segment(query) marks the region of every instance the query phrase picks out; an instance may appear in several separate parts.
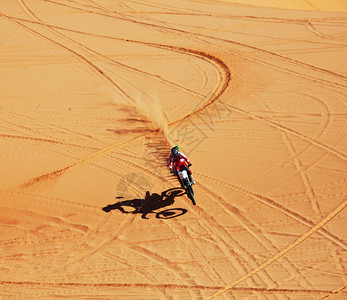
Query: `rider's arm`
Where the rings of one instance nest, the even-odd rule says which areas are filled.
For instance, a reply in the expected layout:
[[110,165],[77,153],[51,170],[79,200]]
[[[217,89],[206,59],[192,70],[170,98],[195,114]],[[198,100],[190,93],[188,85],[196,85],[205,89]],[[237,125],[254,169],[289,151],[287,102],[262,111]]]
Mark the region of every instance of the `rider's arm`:
[[169,169],[172,170],[172,166],[173,162],[172,163],[173,159],[172,156],[170,156],[168,161]]
[[179,152],[179,154],[181,157],[181,158],[185,159],[185,160],[189,165],[190,162],[188,158],[181,152]]

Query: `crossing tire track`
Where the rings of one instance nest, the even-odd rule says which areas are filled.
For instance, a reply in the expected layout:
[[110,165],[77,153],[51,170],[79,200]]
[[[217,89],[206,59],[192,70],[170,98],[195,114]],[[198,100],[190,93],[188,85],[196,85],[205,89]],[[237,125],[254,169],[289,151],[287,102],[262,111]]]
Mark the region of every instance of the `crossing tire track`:
[[[244,216],[238,209],[227,202],[221,197],[216,194],[211,190],[203,186],[202,186],[206,193],[210,195],[209,198],[226,212],[242,226],[254,239],[258,241],[259,245],[261,245],[267,252],[271,253],[278,252],[278,247],[259,230],[256,225],[255,225]],[[300,272],[289,260],[285,258],[283,263],[281,263],[283,269],[287,271],[291,275],[293,275],[293,272],[300,277],[297,283],[300,285],[305,282],[306,288],[314,288],[309,282]],[[278,284],[271,279],[270,278],[271,283],[270,286],[274,287],[278,287]],[[253,258],[249,258],[246,260],[250,261],[254,260]],[[245,249],[248,253],[247,255],[250,256],[250,252]]]
[[217,292],[210,297],[205,298],[207,299],[213,299],[231,289],[243,281],[253,276],[267,267],[285,255],[293,249],[299,245],[324,226],[333,219],[346,208],[347,204],[347,200],[346,200],[341,204],[333,211],[303,235],[284,249],[273,256],[261,265],[251,271],[232,283],[226,286],[222,289]]
[[[267,56],[267,58],[271,57],[271,61],[285,62],[295,66],[304,68],[312,70],[318,73],[323,73],[337,79],[341,79],[343,83],[346,81],[347,77],[341,74],[305,63],[273,52],[243,43],[238,42],[212,36],[205,35],[200,33],[195,33],[179,29],[158,25],[152,24],[147,22],[143,22],[129,19],[124,17],[111,15],[103,12],[99,12],[91,11],[92,13],[133,23],[148,27],[160,29],[164,29],[168,30],[173,33],[177,33],[186,36],[198,38],[212,39],[212,40],[226,43],[241,47],[245,49],[249,49],[254,50],[259,54],[263,54]],[[271,67],[276,68],[289,73],[325,84],[329,84],[335,86],[347,88],[347,85],[332,81],[326,80],[328,79],[323,80],[317,77],[305,75],[305,74],[277,65],[268,62],[268,59],[262,61],[247,57],[249,59],[257,62],[258,63],[262,63]],[[55,3],[55,4],[67,6],[71,8],[76,9],[87,12],[91,12],[90,11],[76,7],[58,3],[54,1],[50,0],[44,0],[47,2]],[[289,22],[296,22],[291,19],[289,19]]]
[[[238,186],[234,185],[230,183],[222,182],[220,180],[195,172],[200,177],[204,177],[214,182],[222,184],[230,188],[235,191],[248,196],[258,201],[279,211],[297,221],[309,227],[313,227],[313,223],[299,214],[293,211],[274,201],[274,200],[263,195],[260,195],[246,190]],[[342,249],[347,250],[347,246],[344,241],[341,240],[323,228],[319,228],[318,232],[325,237],[335,244],[341,247]]]
[[232,111],[240,113],[249,117],[253,119],[258,120],[271,126],[285,132],[300,138],[324,150],[329,153],[334,155],[339,158],[345,161],[347,161],[347,155],[344,154],[335,149],[330,146],[324,144],[313,138],[307,136],[303,134],[285,126],[279,124],[275,122],[249,112],[237,107],[231,105],[227,105]]
[[92,54],[97,56],[104,60],[112,63],[113,64],[121,67],[144,75],[150,78],[157,80],[169,85],[187,92],[200,97],[204,97],[204,95],[198,92],[196,92],[190,89],[177,84],[171,81],[165,79],[158,75],[143,71],[137,68],[129,66],[123,63],[119,62],[96,51],[79,42],[78,42],[59,32],[54,27],[44,23],[42,20],[37,17],[34,13],[26,4],[23,0],[19,0],[23,5],[28,13],[36,20],[35,24],[39,24],[47,28],[53,32],[57,35],[61,36],[65,39],[84,49]]

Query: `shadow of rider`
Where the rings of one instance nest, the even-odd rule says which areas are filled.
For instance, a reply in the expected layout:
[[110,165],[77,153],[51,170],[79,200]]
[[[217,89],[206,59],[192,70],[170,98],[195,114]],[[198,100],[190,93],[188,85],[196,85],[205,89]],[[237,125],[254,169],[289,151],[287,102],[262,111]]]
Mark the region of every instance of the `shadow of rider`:
[[[174,198],[184,195],[185,192],[182,189],[174,188],[168,190],[164,191],[160,194],[155,193],[151,194],[147,190],[144,199],[134,199],[118,202],[114,204],[106,206],[102,210],[106,212],[117,209],[123,213],[142,214],[142,219],[148,219],[147,216],[150,213],[158,213],[154,211],[167,206],[171,206],[174,202]],[[132,210],[128,211],[130,207]]]

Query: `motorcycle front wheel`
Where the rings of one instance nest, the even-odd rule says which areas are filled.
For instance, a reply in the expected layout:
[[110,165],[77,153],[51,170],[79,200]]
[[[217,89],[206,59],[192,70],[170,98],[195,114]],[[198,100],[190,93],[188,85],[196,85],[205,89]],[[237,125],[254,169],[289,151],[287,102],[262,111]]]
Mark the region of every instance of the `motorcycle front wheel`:
[[187,182],[189,181],[185,180],[185,187],[188,198],[192,201],[193,205],[197,205],[196,204],[194,197],[194,192],[192,186]]

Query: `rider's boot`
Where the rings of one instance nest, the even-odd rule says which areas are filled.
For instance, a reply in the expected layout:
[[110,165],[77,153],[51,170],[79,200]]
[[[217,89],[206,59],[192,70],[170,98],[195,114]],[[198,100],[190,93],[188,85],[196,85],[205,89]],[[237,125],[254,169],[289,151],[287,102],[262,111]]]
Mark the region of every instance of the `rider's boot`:
[[193,178],[192,174],[190,174],[191,184],[194,185],[196,184],[195,180]]

